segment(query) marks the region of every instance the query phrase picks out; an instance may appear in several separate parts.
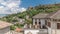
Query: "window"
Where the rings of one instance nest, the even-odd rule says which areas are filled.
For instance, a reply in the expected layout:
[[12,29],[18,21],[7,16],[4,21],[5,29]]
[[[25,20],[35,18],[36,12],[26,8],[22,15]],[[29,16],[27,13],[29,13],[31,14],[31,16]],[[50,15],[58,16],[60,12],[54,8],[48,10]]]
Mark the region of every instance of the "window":
[[60,23],[57,23],[57,29],[60,29]]
[[50,27],[51,27],[51,23],[49,21],[47,25]]
[[38,23],[41,24],[41,22]]
[[60,21],[59,19],[58,21]]
[[57,21],[57,19],[53,19],[53,21]]
[[37,22],[34,23],[37,24]]
[[37,24],[37,19],[35,19],[35,24]]
[[39,24],[41,24],[40,18],[39,20]]
[[47,20],[45,20],[45,24],[47,25]]

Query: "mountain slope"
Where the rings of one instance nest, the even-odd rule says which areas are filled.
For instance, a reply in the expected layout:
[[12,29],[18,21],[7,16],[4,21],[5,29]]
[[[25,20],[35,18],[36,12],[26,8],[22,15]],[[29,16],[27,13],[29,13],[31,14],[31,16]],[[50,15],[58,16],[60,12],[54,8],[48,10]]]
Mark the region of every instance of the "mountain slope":
[[51,4],[49,5],[40,5],[33,7],[29,7],[27,10],[27,11],[21,13],[13,14],[6,16],[0,19],[1,20],[3,20],[9,22],[18,22],[17,18],[22,18],[26,19],[26,15],[29,15],[30,17],[30,19],[35,15],[39,13],[50,13],[56,11],[60,9],[60,4]]

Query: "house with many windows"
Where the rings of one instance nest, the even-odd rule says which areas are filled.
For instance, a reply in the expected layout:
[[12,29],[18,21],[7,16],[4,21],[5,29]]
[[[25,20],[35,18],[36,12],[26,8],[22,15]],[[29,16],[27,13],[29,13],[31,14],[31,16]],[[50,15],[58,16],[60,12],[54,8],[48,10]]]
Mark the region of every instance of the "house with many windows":
[[[47,29],[48,32],[46,33],[51,34],[60,34],[60,10],[54,12],[47,14],[49,13],[40,13],[32,17],[33,22],[33,26],[37,28],[38,30],[38,28],[41,29]],[[37,26],[36,27],[36,25],[37,25]]]

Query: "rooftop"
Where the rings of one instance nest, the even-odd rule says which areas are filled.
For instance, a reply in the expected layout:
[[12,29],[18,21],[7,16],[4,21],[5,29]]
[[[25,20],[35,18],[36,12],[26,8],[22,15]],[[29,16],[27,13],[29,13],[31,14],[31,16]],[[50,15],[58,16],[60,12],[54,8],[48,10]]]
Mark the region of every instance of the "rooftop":
[[47,18],[45,17],[49,14],[47,13],[40,13],[36,15],[31,18]]
[[7,22],[1,21],[0,22],[0,29],[5,28],[12,25],[12,24]]
[[32,17],[35,18],[51,18],[56,19],[60,19],[60,10],[56,11],[48,14],[46,13],[40,13]]

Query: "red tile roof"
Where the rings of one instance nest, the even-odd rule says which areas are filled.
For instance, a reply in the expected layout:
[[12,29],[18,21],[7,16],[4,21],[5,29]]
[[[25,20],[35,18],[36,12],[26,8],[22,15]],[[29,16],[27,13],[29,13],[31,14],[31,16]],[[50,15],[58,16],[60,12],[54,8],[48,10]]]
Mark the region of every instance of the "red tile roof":
[[20,28],[16,28],[15,32],[16,31],[19,32],[23,30]]

